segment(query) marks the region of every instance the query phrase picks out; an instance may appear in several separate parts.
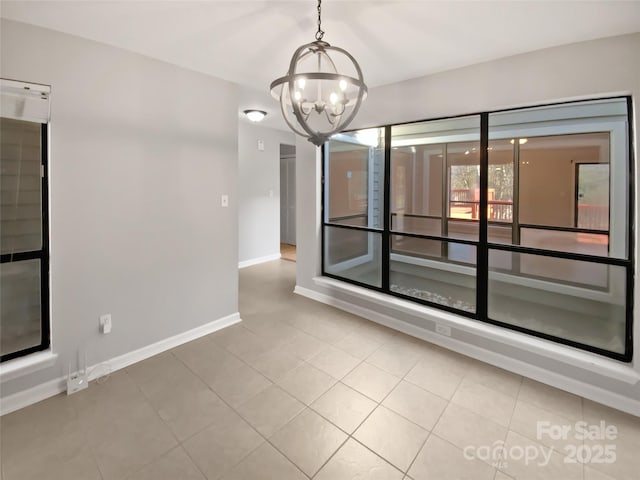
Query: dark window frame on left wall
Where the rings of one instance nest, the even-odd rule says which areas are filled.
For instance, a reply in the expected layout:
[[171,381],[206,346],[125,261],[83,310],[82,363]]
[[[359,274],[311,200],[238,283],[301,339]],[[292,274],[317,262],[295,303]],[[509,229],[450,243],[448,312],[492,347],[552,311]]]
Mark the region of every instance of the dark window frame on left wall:
[[[40,306],[39,310],[40,322],[40,337],[38,343],[31,342],[16,350],[2,351],[0,357],[0,362],[4,362],[31,354],[49,349],[51,344],[50,331],[50,295],[49,274],[50,266],[49,221],[49,200],[48,195],[49,161],[48,157],[49,145],[49,124],[28,119],[16,119],[3,114],[2,117],[13,121],[39,125],[40,133],[40,201],[41,237],[40,248],[24,251],[12,252],[3,252],[0,256],[1,267],[31,260],[39,261],[39,272]],[[5,225],[9,219],[2,218]]]

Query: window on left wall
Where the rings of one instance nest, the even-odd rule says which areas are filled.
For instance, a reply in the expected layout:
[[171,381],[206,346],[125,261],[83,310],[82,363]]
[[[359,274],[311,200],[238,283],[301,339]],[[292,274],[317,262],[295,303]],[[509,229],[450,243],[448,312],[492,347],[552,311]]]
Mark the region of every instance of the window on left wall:
[[48,135],[50,87],[4,79],[0,79],[0,256],[0,357],[2,362],[50,348],[49,290],[48,189]]

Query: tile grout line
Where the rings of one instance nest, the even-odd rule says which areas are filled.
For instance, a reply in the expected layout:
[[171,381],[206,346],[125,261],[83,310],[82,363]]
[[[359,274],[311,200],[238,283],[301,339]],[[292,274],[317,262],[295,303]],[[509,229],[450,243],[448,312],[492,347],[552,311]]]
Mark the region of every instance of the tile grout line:
[[[243,461],[256,450],[261,447],[263,443],[267,443],[273,447],[277,451],[302,473],[305,477],[310,478],[298,465],[283,452],[273,443],[270,440],[271,437],[281,430],[287,425],[293,421],[301,415],[308,409],[320,416],[317,412],[311,408],[311,406],[306,404],[306,403],[295,397],[285,390],[276,382],[272,382],[269,378],[265,377],[271,382],[271,386],[275,385],[293,398],[300,402],[305,407],[293,417],[289,419],[287,423],[274,432],[269,438],[265,436],[260,432],[245,418],[241,415],[239,411],[232,406],[223,398],[209,385],[200,377],[187,365],[185,365],[194,375],[198,376],[217,397],[230,408],[261,437],[264,441],[259,445],[248,453],[241,459],[231,468],[225,473],[228,473],[235,469]],[[223,349],[240,360],[242,362],[250,368],[254,369],[245,361],[232,352],[228,350],[223,346],[216,343],[212,338],[213,343],[217,346]],[[254,398],[256,396],[263,392],[262,391],[251,397],[241,404],[242,405]],[[302,359],[301,360],[316,369],[318,368],[310,364],[306,360]],[[334,453],[334,454],[344,445],[344,441],[340,446]],[[332,386],[328,388],[331,389],[335,384],[339,382],[338,380],[332,384]],[[316,473],[316,474],[324,467],[324,463]],[[339,429],[339,427],[335,426],[333,423],[329,422],[330,424]],[[191,438],[197,434],[195,434],[188,438]],[[256,371],[258,374],[262,375],[261,373]],[[317,398],[320,398],[325,392]],[[292,326],[296,329],[298,327]],[[317,369],[321,372],[323,370]],[[306,331],[302,333],[307,333]],[[349,437],[347,437],[346,442]],[[250,331],[252,330],[246,329]],[[182,360],[178,358],[180,361]],[[318,399],[316,398],[314,401]],[[323,342],[326,343],[328,342]],[[292,369],[293,370],[296,368]],[[292,370],[289,371],[288,373]],[[327,372],[322,372],[325,373]],[[201,430],[202,431],[205,429]]]
[[[427,442],[433,433],[433,430],[439,422],[451,401],[449,399],[446,406],[442,410],[438,418],[433,424],[432,428],[428,430],[428,435],[422,443],[416,454],[410,463],[405,472],[403,472],[405,477],[409,475],[408,471],[409,472],[420,454],[424,448]],[[413,385],[413,383],[405,379],[409,374],[425,357],[427,353],[423,353],[413,366],[408,370],[402,378],[399,384],[403,381],[405,381]],[[417,389],[422,387],[416,385]],[[389,396],[392,392],[390,392],[385,399]],[[393,389],[397,388],[397,386]],[[421,389],[425,391],[427,390]],[[412,420],[406,419],[410,421]]]
[[[351,437],[350,435],[314,409],[311,405],[314,403],[329,391],[337,384],[340,383],[344,385],[340,379],[337,379],[326,372],[311,364],[306,360],[302,359],[303,362],[332,377],[335,381],[330,387],[311,402],[308,405],[285,390],[279,385],[277,386],[293,398],[302,403],[305,407],[304,409],[291,419],[284,425],[274,432],[272,436],[283,429],[285,427],[308,409],[326,421],[335,428],[347,435],[347,437],[340,445],[318,469],[312,476],[308,476],[305,472],[301,472],[310,479],[314,478],[335,455],[346,443]],[[273,443],[272,446],[299,469],[302,471],[298,465],[290,459],[276,446]],[[341,378],[344,378],[362,363],[365,361],[362,360]],[[265,440],[271,444],[268,438]],[[328,344],[328,346],[338,347]],[[324,349],[317,353],[320,354]]]
[[[180,441],[177,437],[170,426],[166,423],[157,410],[151,403],[148,397],[141,388],[137,381],[130,375],[126,368],[122,369],[122,374],[128,377],[142,397],[151,409],[156,417],[172,436],[176,443],[176,444],[160,454],[154,457],[148,462],[141,466],[141,467],[130,472],[124,478],[125,480],[153,463],[164,456],[182,443]],[[89,445],[93,459],[103,480],[104,480],[104,475],[97,460],[94,447],[90,444]],[[108,381],[111,374],[110,373],[102,384],[106,384]],[[74,410],[77,417],[77,411],[75,406],[71,405]],[[82,425],[81,427],[84,433],[88,432]]]
[[[235,413],[252,429],[264,440],[268,440],[259,432],[233,407],[223,398],[201,377],[195,372],[184,362],[178,356],[174,355],[193,375],[200,379],[207,388],[223,403]],[[181,443],[179,440],[179,444],[206,480],[208,476],[204,474],[196,462],[192,457],[187,448],[184,447],[184,443],[202,432],[207,428],[214,424],[213,422],[202,429],[186,438]],[[233,470],[243,461],[260,447],[264,442],[261,443],[252,449],[224,473],[227,474]],[[224,350],[233,355],[234,353]],[[173,354],[173,349],[169,351]],[[218,345],[215,345],[221,348],[223,348]],[[241,358],[239,360],[244,362]]]
[[[403,477],[407,474],[403,471],[353,436],[357,431],[370,417],[380,406],[383,406],[382,403],[397,387],[401,383],[403,379],[396,376],[374,365],[369,364],[366,360],[386,344],[381,344],[364,359],[337,382],[365,397],[377,404],[354,429],[352,433],[349,433],[345,431],[328,419],[317,412],[315,412],[341,431],[347,434],[347,437],[343,443],[333,453],[314,475],[314,478],[350,439],[352,439],[363,447],[398,471],[402,473]],[[342,380],[363,363],[378,369],[400,379],[385,396],[379,402],[372,398],[342,382]]]
[[[523,377],[521,375],[518,385],[518,389],[516,393],[515,398],[514,404],[510,415],[508,425],[506,426],[505,433],[503,440],[503,445],[507,446],[506,445],[507,440],[508,436],[511,431],[511,427],[519,399],[523,381]],[[495,470],[494,476],[494,480],[497,475],[497,472],[506,473],[498,466],[494,466]],[[504,460],[502,457],[500,460]]]
[[[379,403],[372,399],[371,400],[375,405],[371,411],[353,430],[351,434],[346,432],[315,410],[311,405],[333,388],[339,383],[365,397],[370,398],[359,391],[343,383],[342,380],[348,376],[354,370],[365,363],[370,366],[390,374],[398,379],[397,376],[379,367],[368,362],[369,359],[383,348],[393,342],[394,339],[404,335],[400,332],[396,332],[390,337],[385,336],[384,341],[377,344],[374,350],[370,352],[363,358],[357,357],[335,345],[335,343],[325,341],[311,333],[298,327],[298,326],[288,322],[281,321],[295,331],[309,336],[324,344],[323,348],[316,355],[330,347],[336,348],[342,352],[358,359],[359,362],[345,375],[341,379],[337,379],[327,390],[307,405],[305,402],[300,402],[303,408],[275,432],[271,435],[274,435],[292,421],[308,409],[322,418],[340,431],[346,433],[346,438],[340,445],[319,468],[311,477],[301,470],[296,463],[292,461],[271,442],[269,438],[260,433],[251,423],[240,414],[239,408],[265,391],[263,390],[243,401],[238,407],[233,407],[214,390],[202,377],[195,373],[188,364],[176,355],[175,350],[179,347],[176,347],[168,351],[172,357],[182,364],[188,371],[204,385],[205,389],[209,391],[224,405],[225,405],[239,416],[262,440],[259,444],[224,473],[227,475],[233,471],[258,449],[263,445],[268,444],[278,452],[300,472],[304,478],[315,478],[326,466],[344,446],[352,438],[356,443],[364,448],[386,464],[391,465],[394,471],[398,471],[408,478],[408,472],[412,467],[429,439],[433,435],[445,442],[459,449],[449,441],[432,432],[441,420],[444,413],[448,407],[453,403],[451,399],[444,399],[447,403],[430,430],[425,429],[408,418],[383,404],[393,393],[400,385],[404,380],[415,387],[439,398],[444,398],[412,382],[406,378],[419,362],[424,358],[425,354],[422,354],[416,362],[400,379],[382,399]],[[396,467],[383,457],[359,441],[354,435],[370,417],[380,406],[387,408],[395,413],[407,421],[425,430],[427,430],[428,434],[406,471],[404,472]],[[184,447],[184,443],[208,428],[215,424],[217,420],[211,422],[182,441],[178,439],[171,426],[160,415],[161,410],[156,408],[152,402],[151,397],[146,394],[140,385],[146,385],[145,381],[138,383],[129,372],[126,367],[123,374],[135,384],[137,390],[140,394],[142,403],[149,405],[154,412],[154,416],[159,418],[163,426],[169,431],[176,442],[176,444],[160,455],[154,457],[151,461],[131,472],[126,473],[126,478],[129,478],[164,457],[177,448],[181,448],[186,454],[189,459],[204,478],[208,478],[200,469],[189,453]],[[297,401],[299,400],[281,387],[277,382],[272,380],[254,367],[246,360],[227,348],[215,342],[212,338],[217,332],[204,336],[208,337],[207,342],[224,352],[233,357],[259,375],[267,379],[269,383],[269,387],[274,386],[293,398]],[[551,413],[557,414],[557,410],[548,410],[533,403],[531,403],[521,396],[524,377],[520,376],[520,380],[515,398],[516,399],[506,428],[507,436],[511,429],[515,415],[515,411],[519,401]],[[91,458],[100,478],[107,479],[98,465],[94,447],[88,444]],[[246,331],[258,337],[265,342],[270,342],[273,340],[268,335],[264,336],[245,325],[240,325],[245,330],[239,330],[242,332]],[[585,419],[585,408],[586,400],[582,397],[578,396],[580,400],[580,418]],[[361,329],[361,325],[357,325],[342,336],[340,341],[348,336],[356,333]],[[452,398],[459,390],[461,385],[465,378],[469,378],[473,382],[469,375],[468,370],[456,386]],[[294,357],[327,374],[335,379],[332,375],[310,363],[309,360],[293,355]],[[79,422],[79,429],[82,433],[84,438],[86,439],[89,426]],[[79,410],[84,412],[84,409],[79,409],[73,401],[69,405],[71,406],[77,420]],[[583,464],[582,469],[582,477],[584,478],[586,468]],[[499,469],[495,469],[494,477],[498,476]],[[345,312],[334,307],[329,307],[345,314]],[[434,346],[428,342],[420,341],[425,345]],[[0,467],[4,469],[5,465],[3,461]],[[375,323],[365,319],[363,320],[368,323]],[[514,431],[526,438],[527,436]],[[477,414],[486,419],[483,414]],[[403,348],[399,344],[396,348]],[[558,414],[563,419],[564,415]],[[476,359],[476,362],[483,363]],[[82,403],[78,405],[82,408]],[[462,409],[467,407],[460,406]],[[273,347],[274,350],[279,347]],[[560,411],[564,411],[563,407]]]
[[[433,433],[433,431],[439,422],[447,408],[451,402],[451,400],[447,400],[447,405],[443,409],[438,418],[433,424],[432,429],[428,430],[428,434],[426,438],[418,450],[415,456],[404,473],[406,477],[410,474],[407,472],[409,472],[420,454],[424,448],[427,442]],[[406,381],[412,384],[414,383],[409,382],[406,378],[419,362],[423,360],[426,355],[427,354],[423,354],[422,356],[412,367],[404,376],[401,381]],[[422,388],[420,387],[416,385],[417,388]]]
[[[404,376],[400,378],[393,375],[394,377],[398,378],[398,381],[381,400],[377,404],[377,405],[356,428],[353,432],[354,435],[361,427],[371,416],[379,407],[388,408],[381,404],[391,395],[391,394],[403,380]],[[352,438],[359,443],[376,455],[384,460],[395,468],[403,474],[403,477],[406,476],[406,472],[394,465],[388,460],[383,457],[374,451],[366,445],[365,445],[352,435]],[[370,365],[375,368],[379,368],[374,365]],[[409,373],[407,372],[405,376]],[[385,370],[379,369],[383,371]],[[389,372],[385,372],[391,374]],[[412,367],[409,371],[413,368]]]
[[[386,343],[382,343],[373,351],[367,356],[363,359],[358,359],[360,361],[340,379],[336,379],[336,382],[327,390],[307,405],[305,402],[300,402],[306,407],[295,416],[286,423],[288,424],[308,409],[317,414],[322,418],[329,422],[333,426],[344,432],[343,430],[332,422],[321,415],[312,408],[311,405],[325,394],[338,383],[342,383],[342,380],[347,376],[354,370],[363,363],[367,362],[367,364],[376,368],[380,368],[365,361],[371,357],[384,346],[389,344],[388,342]],[[400,384],[405,378],[420,360],[421,361],[424,355],[419,355],[415,362],[399,380],[393,387],[385,396],[380,402],[376,402],[376,406],[365,418],[353,431],[354,434],[366,421],[372,414],[376,410],[381,406],[384,406],[383,403],[389,396]],[[317,337],[311,333],[301,329],[297,329],[304,333],[308,334],[321,341],[327,344],[322,350],[312,357],[307,360],[300,359],[305,363],[315,368],[324,373],[328,374],[328,373],[312,364],[308,361],[310,360],[318,355],[323,351],[324,351],[330,346],[334,348],[337,348],[345,353],[351,355],[347,352],[345,352],[337,347],[333,344],[325,341]],[[333,453],[314,474],[313,477],[318,474],[331,459],[344,445],[352,437],[355,441],[359,441],[351,434],[347,434],[347,438],[345,440]],[[410,464],[406,472],[402,473],[407,476],[409,470],[415,461],[418,455],[424,446],[425,443],[432,433],[430,430],[429,434],[418,450],[416,455]],[[227,405],[231,408],[253,428],[253,427],[237,410],[222,399]],[[256,431],[257,433],[275,448],[280,451],[277,447],[270,442],[268,438],[264,437],[261,433]],[[402,415],[398,414],[403,418],[422,429],[423,427],[416,424]],[[265,377],[270,381],[272,385],[275,385],[282,389],[282,388],[277,382],[273,382],[270,378]],[[264,340],[268,340],[263,337],[257,333],[247,328],[248,331],[260,337]],[[234,352],[227,350],[223,345],[217,345],[219,346],[238,358],[236,354]],[[459,388],[461,384],[464,377],[462,377],[456,388],[453,395],[455,395],[455,393]],[[254,368],[243,359],[239,357],[239,359],[249,367],[253,369]],[[444,408],[434,425],[435,426],[439,421],[446,407]],[[357,329],[355,329],[346,333],[342,338],[354,332]],[[372,451],[372,453],[386,461],[384,458]],[[394,376],[391,372],[387,372],[383,369],[379,369]],[[290,461],[292,461],[283,453],[285,452],[280,452]],[[258,393],[250,398],[253,398],[262,392],[258,392]],[[362,445],[366,448],[371,451],[366,445]],[[213,392],[217,394],[211,387],[209,387]],[[250,400],[252,400],[248,398],[243,404]],[[448,400],[447,406],[452,401]],[[292,325],[293,328],[298,328],[294,325]],[[256,372],[258,373],[264,376],[261,372]],[[354,391],[363,394],[357,390]],[[513,415],[513,409],[512,411],[511,418]],[[285,389],[284,391],[290,395]],[[280,429],[273,433],[277,433]],[[421,388],[420,385],[416,387]],[[514,405],[514,411],[515,409],[515,403]],[[293,461],[293,464],[297,466]],[[352,388],[350,387],[347,385],[348,388]],[[508,432],[508,426],[507,429]]]
[[270,438],[272,437],[283,428],[304,413],[310,407],[305,405],[305,408],[290,420],[282,427],[275,432],[268,438],[263,436],[266,442],[286,459],[307,478],[312,478],[304,472],[300,466],[287,456],[285,452],[284,452],[273,443],[271,442]]
[[[316,471],[310,478],[313,480],[323,469],[331,460],[343,447],[349,440],[352,437],[348,434],[346,438],[340,445],[329,457]],[[338,427],[336,426],[336,428],[340,428]]]
[[[544,411],[550,414],[562,417],[565,420],[571,423],[576,423],[571,419],[562,414],[539,406],[524,399],[520,398],[521,389],[526,377],[522,377],[518,394],[508,429],[507,433],[512,432],[544,447],[549,448],[554,452],[566,458],[567,454],[553,446],[542,443],[538,438],[533,438],[528,434],[519,432],[511,429],[511,424],[513,421],[513,416],[515,413],[515,406],[516,408],[519,401],[525,404]],[[581,404],[581,419],[584,420],[584,412],[583,408],[584,398],[579,396]],[[584,475],[585,465],[582,465],[583,477]],[[584,445],[584,438],[583,443]]]

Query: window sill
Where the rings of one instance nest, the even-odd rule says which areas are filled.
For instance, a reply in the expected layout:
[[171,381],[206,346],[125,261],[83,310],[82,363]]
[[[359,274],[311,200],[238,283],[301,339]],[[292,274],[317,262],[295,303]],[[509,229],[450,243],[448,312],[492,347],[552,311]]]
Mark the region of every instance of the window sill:
[[4,362],[0,366],[0,383],[1,383],[44,369],[53,365],[57,359],[58,355],[49,350],[46,350],[41,352],[36,353]]
[[[375,291],[327,277],[316,277],[312,279],[316,285],[391,309],[404,314],[425,318],[438,323],[501,343],[509,347],[513,347],[601,375],[632,385],[640,383],[640,371],[634,369],[633,365],[626,364],[558,344],[541,340],[531,336],[463,317]],[[424,327],[413,327],[410,334],[417,335],[426,340],[445,345],[455,350],[457,345],[451,343],[452,338],[441,336]],[[389,327],[404,331],[403,327],[409,325],[401,320],[396,320]],[[465,343],[467,352],[472,345]],[[371,306],[363,308],[371,311]]]

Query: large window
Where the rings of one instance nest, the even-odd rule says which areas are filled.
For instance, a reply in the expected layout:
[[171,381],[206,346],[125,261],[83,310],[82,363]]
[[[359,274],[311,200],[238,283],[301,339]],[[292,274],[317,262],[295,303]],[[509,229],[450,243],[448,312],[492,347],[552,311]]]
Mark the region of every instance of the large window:
[[1,80],[2,109],[0,119],[0,243],[1,254],[0,275],[0,353],[3,361],[48,348],[50,343],[49,336],[48,274],[49,268],[47,206],[47,147],[48,87]]
[[630,99],[616,98],[479,114],[471,116],[398,125],[336,135],[324,147],[323,274],[473,318],[626,361],[631,361],[632,285],[631,200]]

